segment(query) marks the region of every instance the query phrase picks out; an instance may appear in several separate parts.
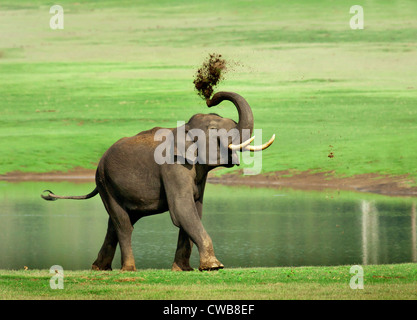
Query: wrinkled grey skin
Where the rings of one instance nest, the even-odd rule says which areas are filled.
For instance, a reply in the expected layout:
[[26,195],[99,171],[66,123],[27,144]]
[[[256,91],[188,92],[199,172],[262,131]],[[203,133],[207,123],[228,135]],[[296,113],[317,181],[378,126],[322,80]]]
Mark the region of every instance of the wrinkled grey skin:
[[[97,257],[92,266],[93,270],[110,270],[118,242],[121,248],[122,264],[122,270],[136,270],[131,244],[131,237],[134,224],[142,217],[169,211],[172,221],[179,229],[178,243],[173,264],[172,270],[185,271],[193,270],[189,263],[193,242],[198,247],[200,258],[199,270],[215,270],[224,267],[214,254],[212,241],[201,222],[204,191],[208,172],[218,166],[232,167],[234,164],[189,164],[186,160],[184,164],[156,164],[154,157],[155,148],[162,142],[155,140],[154,135],[159,128],[154,128],[131,137],[122,138],[109,148],[100,160],[96,173],[96,188],[89,195],[68,197],[55,195],[51,192],[47,195],[41,195],[45,200],[68,199],[87,199],[99,194],[109,215],[107,234]],[[245,100],[236,93],[226,92],[219,92],[206,102],[209,107],[215,106],[225,99],[234,103],[239,113],[239,123],[215,114],[195,114],[185,125],[185,132],[197,127],[205,132],[211,128],[224,129],[229,130],[235,127],[240,132],[244,129],[249,129],[251,136],[253,128],[253,117],[251,109]],[[186,157],[175,144],[174,144],[174,157]],[[228,143],[241,143],[241,137],[237,139],[229,138]],[[236,157],[235,151],[229,151],[229,160]],[[172,128],[172,133],[176,136],[178,128]]]

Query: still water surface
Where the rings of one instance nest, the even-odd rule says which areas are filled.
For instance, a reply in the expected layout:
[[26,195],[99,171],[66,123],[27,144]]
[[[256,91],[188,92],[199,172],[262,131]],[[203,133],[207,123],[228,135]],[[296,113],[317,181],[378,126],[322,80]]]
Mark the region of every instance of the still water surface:
[[[332,191],[324,192],[314,192],[226,186],[207,184],[203,216],[203,224],[213,240],[216,256],[227,267],[258,267],[324,265],[385,264],[417,261],[417,243],[416,200],[411,198],[392,198],[375,195]],[[73,195],[87,194],[95,187],[93,183],[77,184],[62,182],[5,183],[0,181],[0,269],[22,269],[25,265],[31,269],[47,269],[53,265],[61,265],[65,269],[89,269],[100,248],[106,232],[108,217],[99,197],[83,201],[65,200],[46,202],[39,197],[42,190],[51,188],[56,194]],[[178,230],[172,223],[168,213],[143,218],[136,223],[132,241],[137,268],[171,268],[176,246]],[[198,251],[194,248],[191,262],[193,267],[198,267]],[[120,268],[120,252],[118,247],[113,265],[114,269]]]

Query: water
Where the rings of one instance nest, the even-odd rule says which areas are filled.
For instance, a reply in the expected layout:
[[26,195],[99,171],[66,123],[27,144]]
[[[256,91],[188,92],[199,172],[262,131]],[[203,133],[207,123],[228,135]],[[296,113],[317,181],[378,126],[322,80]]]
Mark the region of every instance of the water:
[[[207,184],[203,216],[203,224],[212,238],[217,258],[227,267],[263,267],[321,265],[385,264],[417,261],[417,235],[416,200],[409,198],[392,198],[376,195],[331,191],[325,192],[313,192],[241,187],[231,187]],[[89,269],[100,248],[106,232],[108,217],[99,197],[82,201],[60,200],[53,202],[46,202],[39,197],[42,190],[51,188],[56,194],[77,195],[86,194],[94,188],[93,183],[76,184],[63,182],[10,183],[0,182],[0,269],[21,269],[26,266],[32,269],[47,269],[53,265],[61,265],[65,269]],[[176,246],[178,230],[172,223],[168,213],[143,218],[136,223],[132,238],[132,242],[137,268],[171,268]],[[194,248],[191,261],[192,267],[198,267],[198,251]],[[113,268],[120,268],[120,252],[118,247]]]

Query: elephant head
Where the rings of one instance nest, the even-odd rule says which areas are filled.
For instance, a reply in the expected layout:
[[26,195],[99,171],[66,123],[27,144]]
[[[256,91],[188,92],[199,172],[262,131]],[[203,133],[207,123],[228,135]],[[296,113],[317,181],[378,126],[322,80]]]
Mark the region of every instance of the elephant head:
[[254,125],[254,120],[252,111],[246,100],[241,96],[236,93],[230,92],[218,92],[210,99],[206,101],[208,107],[216,106],[225,100],[231,101],[235,106],[238,112],[239,120],[237,123],[232,119],[224,118],[215,113],[205,114],[197,114],[191,117],[188,123],[173,130],[174,137],[175,141],[173,145],[173,155],[190,163],[195,163],[206,164],[212,167],[221,165],[228,167],[235,165],[239,165],[239,158],[235,151],[260,151],[265,149],[271,145],[275,139],[275,135],[265,144],[258,146],[251,146],[250,143],[256,138],[252,136]]

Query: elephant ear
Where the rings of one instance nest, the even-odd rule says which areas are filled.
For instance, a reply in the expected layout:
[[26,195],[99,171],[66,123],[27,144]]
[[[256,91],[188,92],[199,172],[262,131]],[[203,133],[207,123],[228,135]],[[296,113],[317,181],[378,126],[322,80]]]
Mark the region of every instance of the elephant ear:
[[194,146],[194,139],[189,134],[189,126],[185,124],[185,125],[178,127],[174,130],[174,139],[175,139],[173,143],[174,147],[173,151],[174,155],[177,159],[175,163],[180,163],[182,164],[187,162],[191,164],[195,164],[197,160],[197,149],[195,144]]

